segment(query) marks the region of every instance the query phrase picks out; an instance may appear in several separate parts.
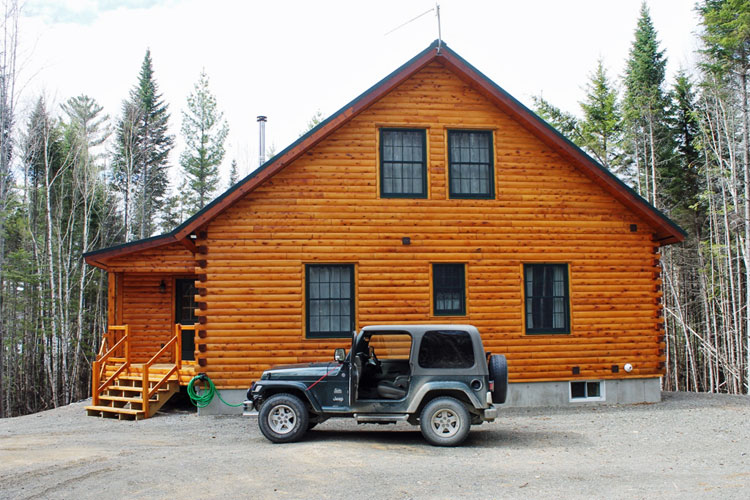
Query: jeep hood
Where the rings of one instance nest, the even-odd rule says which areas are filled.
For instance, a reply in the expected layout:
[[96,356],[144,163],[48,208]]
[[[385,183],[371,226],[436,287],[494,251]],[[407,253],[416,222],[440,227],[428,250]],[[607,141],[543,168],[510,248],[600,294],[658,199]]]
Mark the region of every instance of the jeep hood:
[[342,365],[337,362],[316,362],[314,363],[303,363],[277,366],[265,371],[262,378],[268,380],[290,379],[297,378],[319,377]]

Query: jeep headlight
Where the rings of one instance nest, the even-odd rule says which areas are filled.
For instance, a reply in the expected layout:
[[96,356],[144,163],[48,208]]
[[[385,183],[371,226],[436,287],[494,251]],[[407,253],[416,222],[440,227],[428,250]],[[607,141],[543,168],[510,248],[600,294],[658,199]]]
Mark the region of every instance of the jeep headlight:
[[262,384],[258,384],[256,385],[254,384],[252,388],[252,392],[255,393],[260,392],[263,386]]

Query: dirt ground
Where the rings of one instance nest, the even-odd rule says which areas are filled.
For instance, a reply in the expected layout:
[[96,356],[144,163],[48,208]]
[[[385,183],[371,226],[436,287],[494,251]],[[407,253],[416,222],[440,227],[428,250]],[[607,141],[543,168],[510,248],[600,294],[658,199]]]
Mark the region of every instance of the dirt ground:
[[403,423],[396,426],[357,425],[349,420],[330,420],[310,432],[302,443],[273,445],[260,435],[255,417],[200,417],[183,407],[174,407],[145,421],[133,422],[85,417],[84,402],[29,416],[0,420],[0,497],[16,499],[49,498],[83,499],[118,498],[446,498],[750,498],[750,397],[664,393],[660,404],[549,409],[503,409],[497,422],[473,428],[468,440],[461,448],[438,448],[427,445],[416,428]]

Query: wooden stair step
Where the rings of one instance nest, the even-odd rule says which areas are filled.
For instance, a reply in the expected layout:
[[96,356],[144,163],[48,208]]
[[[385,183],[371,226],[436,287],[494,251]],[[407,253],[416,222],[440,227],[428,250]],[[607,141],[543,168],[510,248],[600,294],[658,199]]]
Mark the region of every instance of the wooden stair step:
[[[125,402],[138,403],[142,403],[142,397],[130,397],[118,396],[104,395],[100,395],[98,399],[103,400],[116,401]],[[155,402],[159,400],[156,398],[152,398],[148,401]]]
[[113,385],[106,388],[109,390],[127,391],[136,392],[142,392],[142,387],[140,386],[129,386]]
[[99,411],[113,413],[120,413],[134,415],[140,414],[144,413],[143,410],[139,410],[123,408],[119,408],[107,406],[86,406],[85,409],[88,410]]
[[[128,380],[133,381],[142,382],[142,376],[134,375],[120,375],[117,380]],[[148,381],[154,383],[159,382],[163,376],[149,376]],[[174,376],[167,379],[168,381],[173,380],[177,380],[177,377]]]
[[145,412],[142,410],[136,410],[106,406],[86,406],[85,408],[89,416],[96,416],[110,418],[117,418],[121,420],[125,419],[132,420],[142,420],[145,416]]
[[[107,390],[125,391],[136,392],[143,392],[141,386],[129,386],[113,385],[107,387]],[[166,392],[170,391],[170,387],[171,383],[177,381],[168,381],[165,386],[159,388],[156,392]]]

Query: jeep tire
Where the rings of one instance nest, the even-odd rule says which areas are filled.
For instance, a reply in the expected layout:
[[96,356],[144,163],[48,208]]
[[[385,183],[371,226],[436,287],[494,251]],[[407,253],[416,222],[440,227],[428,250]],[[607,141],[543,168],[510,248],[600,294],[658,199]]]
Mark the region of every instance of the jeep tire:
[[291,394],[281,393],[271,397],[262,404],[258,416],[258,421],[261,432],[266,438],[275,443],[283,443],[296,441],[300,439],[308,429],[309,421],[308,411],[305,405],[298,397]]
[[469,433],[471,422],[470,414],[462,402],[450,397],[441,397],[431,401],[425,406],[420,415],[420,426],[423,436],[430,444],[438,446],[457,446],[465,440]]
[[489,377],[491,381],[494,381],[494,389],[492,393],[492,399],[494,404],[502,404],[506,401],[508,382],[508,371],[506,358],[502,355],[491,355],[488,363]]

